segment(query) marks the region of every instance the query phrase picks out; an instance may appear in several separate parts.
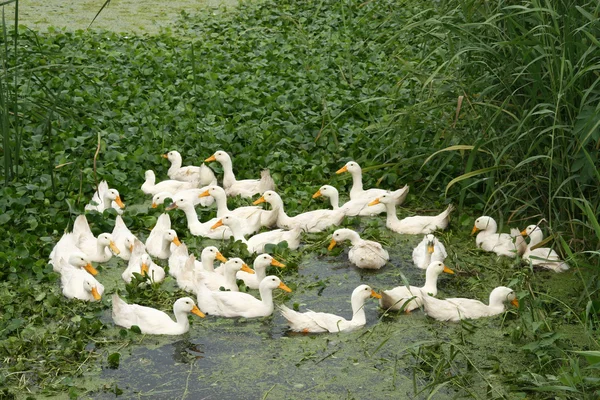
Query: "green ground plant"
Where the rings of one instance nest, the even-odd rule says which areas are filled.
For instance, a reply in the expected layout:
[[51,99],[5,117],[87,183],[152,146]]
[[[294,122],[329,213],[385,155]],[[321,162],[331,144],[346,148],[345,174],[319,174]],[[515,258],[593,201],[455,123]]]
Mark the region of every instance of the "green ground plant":
[[[299,338],[300,356],[289,339],[280,346],[293,350],[286,361],[308,374],[343,354],[342,373],[355,364],[369,364],[365,382],[383,372],[385,382],[371,398],[382,397],[400,387],[403,375],[412,376],[413,395],[482,398],[598,398],[599,391],[597,330],[600,181],[597,152],[600,142],[598,68],[599,6],[593,2],[496,1],[445,0],[425,6],[416,1],[355,1],[259,1],[222,14],[182,15],[181,22],[158,35],[139,37],[103,31],[68,31],[55,29],[43,34],[24,28],[3,31],[1,52],[0,109],[3,143],[0,166],[0,229],[4,241],[0,254],[0,352],[3,360],[0,387],[2,396],[68,393],[73,398],[88,392],[82,376],[128,363],[124,348],[144,341],[134,332],[111,327],[108,298],[95,305],[64,301],[59,288],[59,277],[46,262],[51,249],[87,203],[101,178],[120,191],[128,207],[123,219],[131,230],[145,237],[164,208],[153,210],[140,188],[146,168],[164,177],[168,166],[159,154],[178,148],[187,163],[197,164],[221,147],[233,154],[236,173],[243,179],[269,167],[290,215],[325,206],[310,197],[325,182],[345,191],[350,181],[334,172],[351,158],[363,165],[366,186],[395,187],[408,183],[412,188],[403,215],[440,209],[450,201],[461,207],[450,232],[442,234],[458,279],[446,282],[445,295],[486,297],[491,283],[504,282],[517,290],[522,306],[499,321],[430,326],[424,318],[404,323],[427,336],[407,345],[399,315],[381,314],[379,324],[349,338]],[[468,233],[477,214],[495,215],[501,227],[548,221],[544,228],[574,269],[563,277],[556,277],[474,250]],[[273,250],[290,268],[274,271],[301,293],[317,292],[322,301],[341,280],[327,269],[302,276],[308,264],[331,257],[324,249],[329,233],[306,235],[307,247],[299,254],[281,246]],[[169,278],[163,284],[146,287],[139,281],[118,290],[129,299],[169,310],[173,298],[183,295]],[[407,263],[414,239],[389,235],[378,220],[362,222],[350,217],[345,222],[397,250],[395,261]],[[387,275],[358,274],[385,287],[416,278],[389,267]],[[87,214],[95,233],[112,230],[115,213]],[[267,322],[234,322],[245,334],[257,329],[260,340],[281,334],[265,333]],[[296,395],[300,398],[318,398],[318,388],[344,386],[333,379]],[[221,245],[228,254],[247,256],[237,242]],[[510,344],[511,348],[475,348],[490,341]],[[186,226],[182,213],[171,213],[174,226]],[[228,321],[211,326],[227,338]],[[204,243],[188,234],[184,240],[196,249]],[[275,385],[261,393],[285,396]],[[122,392],[118,385],[103,386],[105,392]],[[117,263],[111,261],[103,272],[114,271]],[[247,205],[247,201],[235,200],[229,206]],[[204,372],[207,381],[222,379]],[[224,376],[236,376],[224,366]]]

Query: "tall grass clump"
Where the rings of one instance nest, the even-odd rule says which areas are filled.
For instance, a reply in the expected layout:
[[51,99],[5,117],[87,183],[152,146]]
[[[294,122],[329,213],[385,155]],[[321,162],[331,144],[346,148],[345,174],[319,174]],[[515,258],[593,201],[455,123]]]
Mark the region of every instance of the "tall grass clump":
[[[415,75],[423,86],[419,105],[431,108],[432,99],[447,123],[442,134],[442,149],[426,160],[426,165],[445,178],[447,193],[455,190],[461,203],[484,204],[484,211],[492,213],[503,212],[517,220],[545,218],[551,231],[565,233],[564,252],[597,249],[600,242],[600,171],[599,167],[600,129],[600,55],[598,51],[600,32],[599,3],[594,1],[508,1],[486,2],[463,0],[444,0],[434,8],[422,11],[406,23],[398,34],[401,49],[410,46],[421,49],[425,58],[415,66]],[[404,106],[397,111],[392,125],[405,123],[407,112]],[[449,167],[462,157],[459,169]]]
[[2,163],[4,180],[6,185],[14,178],[18,178],[18,169],[20,154],[20,143],[18,129],[17,94],[15,89],[17,77],[17,43],[18,41],[17,30],[10,30],[15,34],[11,34],[7,28],[7,14],[11,14],[11,10],[5,13],[7,7],[14,7],[14,26],[18,26],[18,0],[7,0],[0,2],[2,25],[0,36],[1,45],[0,48],[0,131],[2,138],[2,153],[3,161]]

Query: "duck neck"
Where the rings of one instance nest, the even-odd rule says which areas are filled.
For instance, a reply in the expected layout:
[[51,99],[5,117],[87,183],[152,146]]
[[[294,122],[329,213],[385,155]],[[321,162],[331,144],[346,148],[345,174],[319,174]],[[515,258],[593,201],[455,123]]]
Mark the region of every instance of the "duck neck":
[[530,248],[542,242],[543,238],[543,234],[539,228],[533,231],[529,236],[530,237],[530,241],[528,247]]
[[260,285],[260,283],[266,276],[266,266],[262,265],[258,264],[260,265],[254,265],[254,269],[257,281]]
[[175,157],[175,158],[171,163],[171,165],[168,171],[168,175],[169,175],[175,172],[182,167],[182,158],[180,157]]
[[231,268],[227,268],[224,273],[224,276],[226,283],[228,287],[237,287],[236,275],[237,271],[236,269]]
[[221,163],[223,168],[224,173],[223,178],[223,186],[224,188],[228,188],[230,187],[236,183],[236,179],[234,173],[233,174],[232,164],[231,160],[227,160]]
[[364,307],[365,300],[360,298],[351,298],[352,312],[353,310],[352,322],[356,324],[363,325],[366,323],[366,318],[365,314]]
[[386,213],[387,213],[386,222],[387,224],[397,222],[399,221],[398,217],[397,217],[395,204],[391,203],[385,203]]
[[188,313],[184,311],[180,310],[175,311],[174,309],[175,320],[176,318],[176,323],[183,333],[189,330],[189,326]]
[[353,184],[350,193],[350,197],[351,199],[355,198],[360,195],[363,191],[362,175],[362,171],[358,171],[351,173],[353,182]]
[[337,193],[332,193],[329,197],[330,203],[332,207],[334,210],[338,210],[340,208],[339,205],[339,194]]
[[352,246],[357,246],[361,239],[358,233],[353,231],[348,233],[348,240],[351,242]]
[[273,300],[273,293],[272,289],[266,287],[262,288],[259,287],[259,291],[262,303],[271,310],[269,314],[273,312],[274,307]]
[[231,231],[234,238],[234,241],[242,241],[243,243],[247,243],[247,241],[244,236],[243,233],[241,225],[239,221],[235,221],[237,222],[231,224],[229,227]]
[[202,224],[200,222],[198,219],[198,216],[196,211],[194,207],[190,205],[190,207],[181,208],[184,212],[186,216],[188,227],[189,230],[192,231],[192,229],[196,230],[195,228]]
[[171,241],[167,239],[163,238],[162,240],[161,247],[161,253],[171,254],[170,253],[170,247]]
[[215,197],[215,201],[217,205],[217,218],[221,218],[230,212],[230,210],[228,209],[226,196],[217,195],[219,196]]
[[104,244],[103,244],[99,241],[97,241],[97,257],[99,257],[103,258],[107,256],[107,249],[108,245]]
[[214,272],[214,259],[213,257],[209,255],[206,255],[202,257],[202,266],[205,271]]
[[486,227],[479,233],[477,237],[481,236],[485,236],[493,234],[497,232],[497,224],[495,220],[491,219],[489,219]]
[[[436,273],[430,269],[429,268],[426,272],[426,278],[424,286],[422,288],[426,293],[430,293],[435,296],[437,293],[437,282],[439,274]],[[428,252],[428,257],[431,258],[431,256]]]

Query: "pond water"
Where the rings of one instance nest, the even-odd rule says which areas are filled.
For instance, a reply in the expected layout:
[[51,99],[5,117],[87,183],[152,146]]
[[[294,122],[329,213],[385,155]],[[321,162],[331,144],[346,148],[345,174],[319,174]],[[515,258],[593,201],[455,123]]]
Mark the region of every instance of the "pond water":
[[[211,9],[215,12],[219,12],[228,7],[233,7],[238,4],[238,0],[125,0],[112,0],[94,21],[93,27],[119,32],[148,33],[156,33],[162,28],[168,28],[183,13],[195,13],[202,10]],[[30,28],[44,31],[50,26],[64,28],[71,30],[87,29],[97,13],[105,2],[105,0],[82,0],[74,1],[52,0],[28,0],[19,2],[19,21]]]
[[[469,375],[469,391],[479,396],[490,390],[497,396],[507,393],[499,370],[516,368],[525,363],[524,355],[515,351],[502,316],[463,324],[441,323],[431,320],[418,310],[409,315],[395,313],[383,314],[374,298],[366,302],[367,323],[365,328],[349,334],[299,334],[288,332],[286,322],[277,311],[272,317],[247,320],[209,317],[202,319],[192,316],[190,333],[180,336],[134,335],[130,344],[117,350],[121,355],[119,368],[111,369],[106,361],[113,349],[104,349],[102,369],[88,374],[85,386],[96,389],[90,398],[111,399],[118,390],[126,398],[212,399],[227,398],[248,399],[269,398],[324,399],[400,398],[411,399],[423,398],[436,386],[435,399],[456,398],[466,392],[448,382]],[[326,237],[305,251],[297,270],[276,270],[287,284],[295,288],[291,295],[276,291],[275,303],[291,306],[297,303],[301,311],[308,308],[318,311],[332,312],[350,318],[350,292],[361,283],[367,283],[378,291],[402,284],[402,274],[411,284],[422,286],[425,274],[411,264],[412,248],[421,240],[420,236],[398,235],[386,230],[381,217],[367,229],[381,229],[384,246],[390,250],[391,262],[379,271],[364,271],[351,266],[347,259],[348,245],[333,255],[315,248],[326,248]],[[449,250],[448,265],[456,271],[455,275],[442,274],[439,280],[440,296],[469,296],[475,291],[484,302],[491,287],[509,283],[501,277],[514,274],[509,261],[499,260],[493,255],[473,250],[474,240],[463,232],[441,234]],[[108,293],[117,288],[123,293],[123,284],[119,277],[125,262],[113,259],[101,274]],[[176,217],[174,228],[182,233],[187,231]],[[106,309],[103,318],[107,325],[111,325],[110,310]],[[162,289],[173,290],[173,280],[166,280]],[[556,282],[554,273],[540,272],[551,281]],[[193,238],[180,234],[189,243]],[[431,384],[425,392],[419,392]]]

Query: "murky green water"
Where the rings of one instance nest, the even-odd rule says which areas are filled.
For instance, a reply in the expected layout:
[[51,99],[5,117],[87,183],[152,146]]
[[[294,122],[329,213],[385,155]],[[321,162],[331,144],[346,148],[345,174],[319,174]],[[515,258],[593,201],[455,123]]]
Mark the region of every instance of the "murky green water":
[[[208,9],[212,12],[220,12],[224,9],[234,7],[238,4],[238,0],[171,0],[167,1],[155,0],[113,0],[107,5],[94,22],[93,27],[120,32],[143,33],[156,33],[162,28],[169,28],[182,13],[194,13]],[[61,28],[65,27],[70,30],[87,29],[97,13],[105,2],[105,0],[82,0],[74,1],[52,0],[29,0],[20,2],[19,13],[20,23],[36,30],[45,30],[51,26]]]

